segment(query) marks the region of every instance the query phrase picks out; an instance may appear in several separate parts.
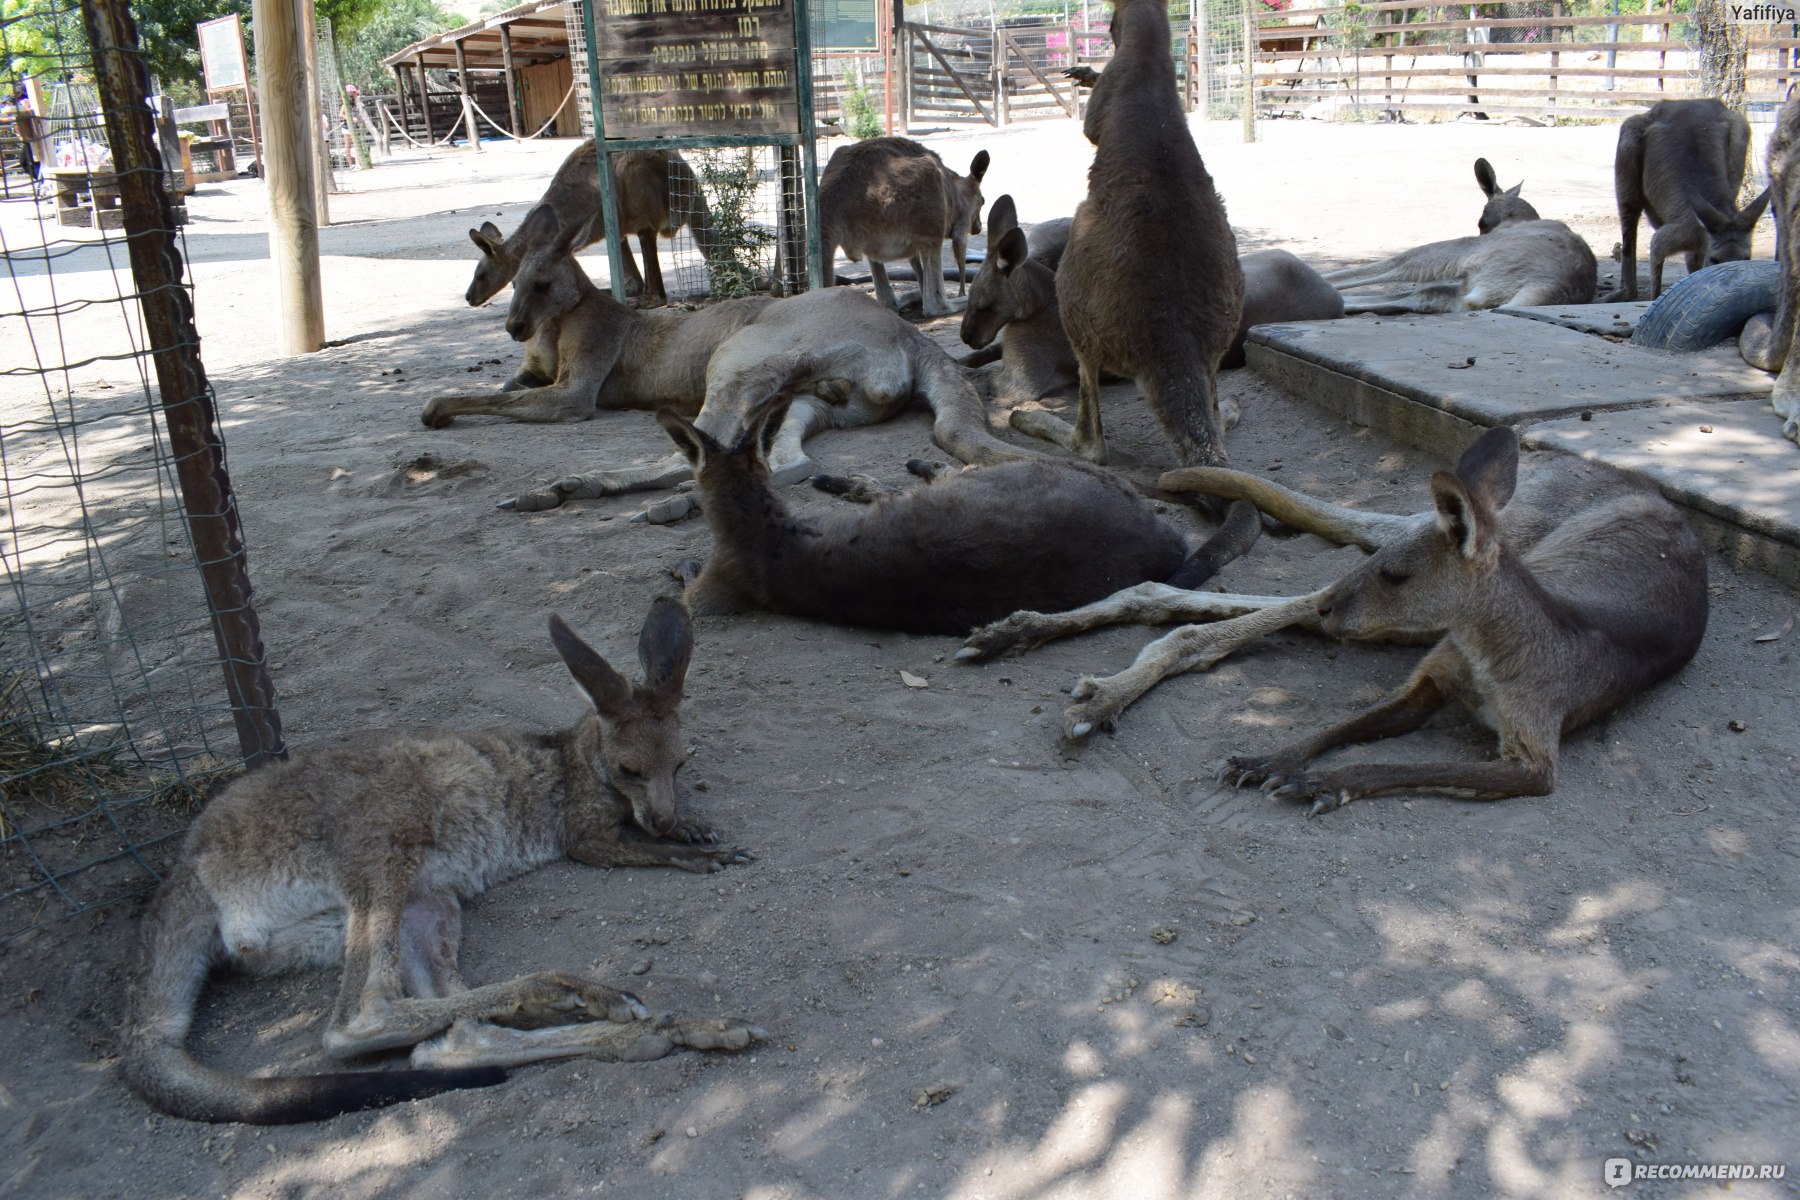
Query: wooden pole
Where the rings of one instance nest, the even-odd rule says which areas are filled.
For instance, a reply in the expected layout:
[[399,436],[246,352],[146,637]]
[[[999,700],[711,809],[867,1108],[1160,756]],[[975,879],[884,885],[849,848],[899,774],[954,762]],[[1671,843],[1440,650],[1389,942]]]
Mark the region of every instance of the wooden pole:
[[474,104],[469,85],[469,79],[464,42],[459,38],[454,43],[455,54],[464,128],[471,151],[481,152],[478,119],[474,109]]
[[320,93],[320,76],[317,58],[317,32],[313,0],[295,0],[304,17],[304,56],[309,117],[313,131],[313,147],[318,163],[314,176],[317,223],[322,226],[330,224],[328,196],[333,183],[330,167],[330,151]]
[[510,131],[515,137],[523,136],[517,96],[517,78],[514,63],[512,43],[509,25],[502,25],[500,29],[503,57],[504,76],[506,85]]
[[279,316],[281,352],[289,357],[322,349],[325,333],[315,200],[312,101],[306,85],[303,44],[309,0],[253,0],[254,37],[258,68],[258,91],[262,115],[265,176],[270,209],[270,248]]
[[396,63],[392,68],[396,82],[396,93],[401,127],[410,133],[410,115],[407,97],[409,71],[404,64]]
[[422,50],[415,57],[420,106],[423,116],[425,142],[428,148],[436,139],[432,123],[426,70]]

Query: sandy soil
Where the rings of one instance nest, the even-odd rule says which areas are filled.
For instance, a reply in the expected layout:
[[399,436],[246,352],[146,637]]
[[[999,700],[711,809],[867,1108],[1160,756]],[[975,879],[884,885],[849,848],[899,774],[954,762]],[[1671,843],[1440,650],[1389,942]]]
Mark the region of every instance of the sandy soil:
[[[1596,1197],[1604,1160],[1788,1164],[1784,1183],[1735,1183],[1732,1196],[1795,1195],[1800,1172],[1800,847],[1791,812],[1800,777],[1794,638],[1756,643],[1797,607],[1792,591],[1714,562],[1711,630],[1697,659],[1676,680],[1567,742],[1556,795],[1484,805],[1423,798],[1371,801],[1319,819],[1212,779],[1227,754],[1260,751],[1345,714],[1400,680],[1419,652],[1282,636],[1156,691],[1085,748],[1058,743],[1063,693],[1079,672],[1118,670],[1149,635],[1119,628],[977,668],[950,665],[957,642],[819,626],[765,615],[700,620],[684,715],[693,749],[683,802],[758,857],[711,877],[553,865],[493,891],[469,912],[463,965],[475,982],[561,965],[627,984],[656,1011],[749,1016],[773,1039],[743,1055],[523,1068],[504,1086],[293,1129],[211,1128],[155,1116],[119,1084],[113,1053],[140,905],[119,905],[0,949],[0,1192],[18,1196],[831,1197]],[[559,146],[388,165],[338,202],[325,240],[333,349],[296,361],[273,360],[253,182],[203,192],[189,234],[207,360],[220,393],[263,626],[291,744],[302,748],[366,726],[566,724],[581,706],[543,631],[556,610],[606,653],[627,659],[645,608],[677,560],[708,549],[704,524],[628,525],[637,500],[589,501],[530,518],[494,511],[493,500],[579,467],[663,455],[667,441],[646,414],[610,414],[564,429],[475,420],[428,432],[416,416],[430,394],[503,379],[517,357],[496,310],[461,307],[472,252],[462,231],[487,215],[509,228],[565,150]],[[1609,247],[1611,130],[1292,125],[1254,146],[1205,146],[1247,242],[1349,258],[1472,230],[1478,197],[1467,164],[1482,153],[1542,207]],[[1224,385],[1245,409],[1234,460],[1302,489],[1389,511],[1416,511],[1434,462],[1238,373]],[[219,982],[204,997],[196,1051],[232,1071],[316,1070],[334,974]],[[1028,221],[1072,209],[1086,157],[1068,129],[944,137],[950,161],[992,145],[989,197],[1014,189]],[[1232,591],[1289,591],[1332,579],[1357,553],[1303,537],[1266,540],[1216,581]],[[906,456],[935,455],[923,416],[814,442],[822,465],[898,479]],[[1107,428],[1123,464],[1148,474],[1168,455],[1129,387],[1113,389]],[[1476,727],[1453,718],[1378,753],[1423,758],[1489,754]],[[1711,1196],[1711,1183],[1636,1183],[1624,1195]]]

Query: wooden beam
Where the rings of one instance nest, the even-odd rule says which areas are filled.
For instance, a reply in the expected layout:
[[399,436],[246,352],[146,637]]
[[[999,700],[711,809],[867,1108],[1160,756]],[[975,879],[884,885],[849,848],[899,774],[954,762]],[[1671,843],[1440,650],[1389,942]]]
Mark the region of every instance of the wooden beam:
[[501,26],[500,31],[510,128],[510,132],[516,137],[522,136],[522,132],[517,93],[517,80],[513,58],[513,48],[510,30],[507,26]]
[[424,125],[425,140],[428,145],[436,140],[431,120],[430,103],[423,52],[421,51],[416,60],[417,81],[419,85],[419,96]]
[[319,350],[324,345],[325,331],[315,205],[312,98],[306,86],[304,36],[306,11],[312,0],[253,0],[253,28],[263,124],[265,178],[270,210],[270,248],[275,277],[282,353],[291,357]]

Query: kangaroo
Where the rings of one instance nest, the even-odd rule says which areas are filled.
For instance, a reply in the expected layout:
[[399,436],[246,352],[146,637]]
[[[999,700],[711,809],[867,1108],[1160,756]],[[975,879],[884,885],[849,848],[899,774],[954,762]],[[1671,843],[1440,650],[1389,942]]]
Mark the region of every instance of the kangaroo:
[[886,272],[885,261],[910,259],[919,282],[921,307],[926,316],[942,316],[951,311],[943,296],[942,243],[948,237],[952,242],[960,295],[966,294],[966,244],[971,233],[981,233],[981,183],[991,159],[986,151],[976,153],[966,178],[948,169],[938,155],[917,142],[902,137],[878,137],[843,145],[833,153],[817,185],[823,248],[829,264],[841,247],[853,262],[867,258],[878,299],[889,308],[899,308]]
[[[633,1062],[663,1057],[675,1047],[738,1050],[764,1035],[754,1025],[726,1019],[651,1018],[637,998],[568,971],[542,971],[507,982],[468,988],[457,969],[463,901],[560,856],[595,866],[669,866],[705,873],[747,858],[677,812],[674,776],[685,757],[677,712],[692,646],[691,621],[677,599],[655,601],[639,635],[644,682],[627,681],[554,615],[549,630],[556,650],[594,706],[571,727],[551,734],[518,728],[379,734],[300,754],[241,778],[210,802],[192,827],[144,922],[143,961],[122,1041],[124,1078],[151,1106],[184,1119],[275,1124],[307,1121],[504,1080],[503,1068],[570,1055]],[[185,1045],[209,971],[221,964],[262,973],[343,963],[342,985],[323,1041],[334,1059],[411,1047],[411,1069],[269,1078],[232,1076],[196,1063]]]
[[[671,238],[684,226],[691,228],[698,247],[710,263],[719,254],[709,209],[693,170],[677,150],[618,151],[610,154],[618,196],[622,238],[636,234],[644,262],[642,276],[627,246],[621,264],[630,297],[639,298],[642,307],[659,307],[667,303],[656,246],[656,235]],[[553,210],[563,228],[580,228],[574,247],[577,251],[605,238],[595,145],[591,137],[566,158],[537,205]],[[464,297],[470,306],[482,306],[513,279],[532,245],[526,234],[530,216],[509,238],[490,222],[468,232],[483,256]]]
[[1781,290],[1773,320],[1766,314],[1751,318],[1738,340],[1745,360],[1762,369],[1778,373],[1770,400],[1777,414],[1785,418],[1783,435],[1800,443],[1800,353],[1796,353],[1796,332],[1800,327],[1800,235],[1800,147],[1800,94],[1790,96],[1779,113],[1769,146],[1768,167],[1776,231],[1776,258],[1781,264]]
[[[1077,396],[1077,362],[1061,320],[1056,297],[1056,266],[1065,250],[1069,220],[1044,222],[1032,228],[1029,241],[1018,224],[1012,196],[1003,194],[988,211],[989,251],[973,284],[960,328],[961,340],[978,351],[962,359],[963,366],[978,367],[1000,359],[1002,366],[994,389],[996,397],[1007,403]],[[1243,345],[1249,327],[1269,322],[1332,319],[1343,315],[1343,297],[1315,271],[1288,251],[1273,249],[1245,254],[1238,260],[1244,277],[1244,302],[1238,330],[1219,367],[1233,370],[1245,364]],[[1228,404],[1222,400],[1222,419],[1227,429],[1236,423]],[[1001,343],[997,354],[991,350],[997,336]]]
[[[1255,637],[1293,625],[1362,640],[1437,643],[1404,688],[1366,714],[1266,759],[1233,759],[1229,769],[1240,782],[1265,782],[1324,811],[1355,797],[1402,789],[1441,788],[1487,797],[1547,793],[1553,787],[1558,738],[1667,677],[1692,657],[1707,626],[1706,568],[1701,546],[1679,511],[1653,488],[1601,465],[1547,452],[1519,458],[1516,435],[1504,428],[1484,432],[1452,472],[1432,477],[1434,511],[1410,517],[1343,509],[1233,470],[1187,469],[1163,475],[1162,490],[1252,501],[1265,513],[1298,528],[1375,552],[1339,583],[1305,596],[1275,597],[1196,593],[1143,584],[1080,610],[1060,614],[1020,613],[972,634],[956,657],[966,662],[1121,621],[1220,621],[1177,629],[1145,647],[1131,667],[1113,677],[1080,679],[1065,717],[1064,732],[1074,740],[1113,723],[1124,709],[1167,676],[1209,666]],[[1303,772],[1306,761],[1338,745],[1408,731],[1452,699],[1469,705],[1501,734],[1500,763],[1423,767],[1352,767],[1314,777]]]
[[1215,536],[1195,551],[1126,482],[1078,465],[1040,458],[959,472],[937,483],[820,519],[793,515],[770,485],[769,454],[789,400],[780,394],[757,409],[742,436],[729,447],[670,409],[656,417],[694,469],[714,543],[713,555],[688,583],[686,598],[697,615],[759,609],[817,620],[907,632],[959,634],[1025,604],[1081,603],[1143,580],[1171,580],[1175,586],[1197,587],[1223,563],[1250,549],[1261,528],[1252,506],[1238,506]]
[[[812,393],[794,405],[773,458],[779,480],[793,482],[813,472],[802,445],[813,432],[885,422],[920,399],[934,412],[933,440],[962,462],[999,462],[1031,453],[1007,445],[988,430],[980,396],[945,352],[908,322],[859,292],[828,288],[783,300],[755,296],[709,306],[696,313],[631,311],[594,286],[571,254],[580,229],[562,229],[554,212],[541,206],[526,221],[534,248],[521,265],[508,313],[507,332],[526,344],[524,365],[500,393],[434,396],[420,414],[427,427],[444,427],[460,415],[485,414],[532,422],[585,421],[598,409],[673,407],[719,438],[735,438],[748,416],[748,405],[775,390]],[[675,454],[657,463],[574,475],[503,503],[501,507],[536,512],[569,500],[672,487],[692,476],[685,458]]]
[[1664,259],[1682,253],[1689,274],[1707,265],[1750,258],[1752,230],[1770,200],[1767,189],[1740,212],[1735,203],[1743,179],[1750,138],[1749,121],[1714,98],[1660,102],[1622,123],[1615,156],[1615,188],[1622,233],[1620,286],[1608,299],[1635,300],[1638,295],[1636,255],[1638,218],[1646,214],[1654,231],[1649,251],[1651,300],[1660,297]]
[[1014,410],[1012,426],[1100,464],[1107,457],[1099,407],[1100,372],[1106,370],[1134,379],[1184,464],[1226,462],[1215,381],[1219,363],[1235,336],[1243,306],[1243,278],[1226,212],[1190,134],[1176,85],[1166,0],[1116,0],[1110,28],[1116,55],[1094,85],[1082,128],[1096,148],[1086,197],[1075,212],[1056,287],[1064,327],[1079,364],[1076,426],[1040,410]]

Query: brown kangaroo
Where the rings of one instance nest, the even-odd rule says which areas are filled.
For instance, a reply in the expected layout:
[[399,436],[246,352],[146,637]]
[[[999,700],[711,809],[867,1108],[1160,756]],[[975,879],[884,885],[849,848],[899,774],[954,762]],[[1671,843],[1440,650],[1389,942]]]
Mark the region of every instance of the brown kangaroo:
[[1768,150],[1768,168],[1776,231],[1776,258],[1781,264],[1781,291],[1772,321],[1766,314],[1751,318],[1738,340],[1745,360],[1762,369],[1778,373],[1770,401],[1777,414],[1785,418],[1783,435],[1800,443],[1800,347],[1796,347],[1796,331],[1800,329],[1800,240],[1800,159],[1800,94],[1795,94],[1786,101],[1778,116]]
[[1094,84],[1083,131],[1096,146],[1087,197],[1077,209],[1056,281],[1061,318],[1078,361],[1078,413],[1075,427],[1041,410],[1014,410],[1013,427],[1050,440],[1095,463],[1106,460],[1099,405],[1100,374],[1104,369],[1135,380],[1184,464],[1226,462],[1216,388],[1216,371],[1238,328],[1244,291],[1234,238],[1221,201],[1193,142],[1177,91],[1166,0],[1116,0],[1110,28],[1116,55]]
[[[718,253],[709,208],[693,170],[677,150],[619,151],[610,154],[617,189],[622,238],[637,235],[644,264],[642,276],[627,245],[621,264],[630,297],[639,298],[642,307],[659,307],[667,302],[656,246],[656,235],[671,239],[683,226],[689,227],[702,254],[711,262]],[[575,251],[602,240],[605,235],[598,175],[597,151],[591,137],[566,158],[536,207],[550,207],[563,228],[578,228]],[[481,306],[511,282],[532,245],[527,238],[528,219],[508,238],[489,221],[469,233],[482,255],[465,297],[469,306]]]
[[[678,816],[673,775],[685,758],[678,711],[692,644],[691,620],[679,600],[656,600],[638,639],[645,682],[627,681],[555,616],[549,626],[556,650],[594,706],[570,728],[550,734],[525,729],[377,734],[305,753],[242,777],[210,802],[187,834],[178,861],[153,901],[143,929],[143,962],[122,1041],[124,1078],[150,1105],[183,1119],[274,1124],[300,1122],[504,1080],[503,1067],[568,1056],[635,1062],[658,1058],[675,1048],[738,1049],[764,1035],[741,1020],[651,1018],[637,998],[569,971],[542,971],[503,983],[468,988],[457,969],[463,901],[560,856],[595,866],[671,866],[704,873],[747,858],[742,851],[715,846],[711,830]],[[411,1069],[269,1078],[232,1076],[198,1064],[185,1048],[197,1003],[211,969],[220,964],[262,973],[342,961],[343,975],[324,1044],[335,1059],[411,1047]]]
[[884,263],[909,259],[919,282],[921,307],[926,316],[941,316],[951,311],[943,295],[942,242],[948,237],[952,242],[960,296],[966,287],[966,256],[968,236],[981,232],[981,183],[990,161],[987,151],[977,152],[966,177],[949,170],[935,152],[911,139],[879,136],[842,146],[833,153],[819,181],[818,192],[823,248],[828,265],[841,247],[853,262],[867,258],[878,299],[889,308],[898,308]]
[[759,609],[823,621],[918,633],[961,633],[1023,605],[1083,603],[1142,580],[1171,580],[1174,586],[1197,587],[1225,562],[1249,549],[1261,530],[1252,506],[1236,506],[1217,535],[1191,553],[1179,531],[1159,518],[1128,483],[1081,465],[1040,458],[953,473],[942,481],[820,519],[791,513],[770,484],[767,457],[789,400],[779,396],[757,409],[743,435],[729,447],[667,408],[656,417],[693,466],[714,542],[713,555],[688,585],[687,601],[700,615]]
[[1750,138],[1749,121],[1714,98],[1664,101],[1622,123],[1615,158],[1615,188],[1622,233],[1621,285],[1608,299],[1635,300],[1638,294],[1636,255],[1639,215],[1647,215],[1654,232],[1650,246],[1651,300],[1660,296],[1664,259],[1683,253],[1689,274],[1707,265],[1750,258],[1752,232],[1770,198],[1767,189],[1740,212],[1735,203],[1743,180]]
[[[1319,501],[1228,469],[1187,469],[1163,475],[1161,488],[1251,501],[1270,516],[1338,542],[1374,549],[1372,556],[1338,583],[1311,595],[1289,598],[1177,592],[1145,584],[1073,613],[1022,613],[973,634],[957,657],[966,661],[1118,621],[1229,620],[1180,628],[1144,648],[1130,669],[1105,679],[1082,678],[1065,715],[1065,733],[1076,739],[1106,725],[1164,677],[1209,666],[1256,636],[1296,624],[1344,637],[1389,641],[1438,640],[1405,687],[1367,713],[1266,759],[1232,759],[1229,768],[1240,782],[1269,782],[1285,797],[1313,801],[1316,812],[1384,791],[1435,788],[1486,798],[1551,791],[1560,736],[1620,705],[1680,668],[1697,649],[1707,622],[1706,568],[1700,545],[1680,512],[1653,488],[1598,464],[1548,452],[1528,456],[1521,476],[1516,434],[1497,428],[1479,437],[1453,472],[1432,477],[1433,512],[1410,517],[1358,512]],[[1339,745],[1407,732],[1451,700],[1466,704],[1500,733],[1499,763],[1346,768],[1314,776],[1303,770],[1309,759]]]
[[[526,344],[524,364],[502,392],[437,396],[426,404],[420,418],[430,428],[448,425],[459,415],[486,414],[533,422],[586,421],[598,409],[675,407],[719,438],[736,438],[753,403],[776,390],[812,393],[796,403],[773,458],[779,480],[791,483],[812,473],[803,439],[825,428],[851,428],[888,420],[920,400],[934,413],[933,436],[940,446],[963,462],[998,462],[1032,453],[1009,446],[989,431],[980,395],[944,351],[908,322],[860,292],[830,288],[779,301],[758,297],[727,301],[694,312],[635,312],[594,286],[571,254],[579,230],[559,229],[554,211],[540,206],[525,222],[535,247],[521,265],[508,315],[507,332]],[[536,512],[568,500],[669,487],[692,477],[686,460],[675,454],[657,463],[584,473],[502,503],[502,507]]]

